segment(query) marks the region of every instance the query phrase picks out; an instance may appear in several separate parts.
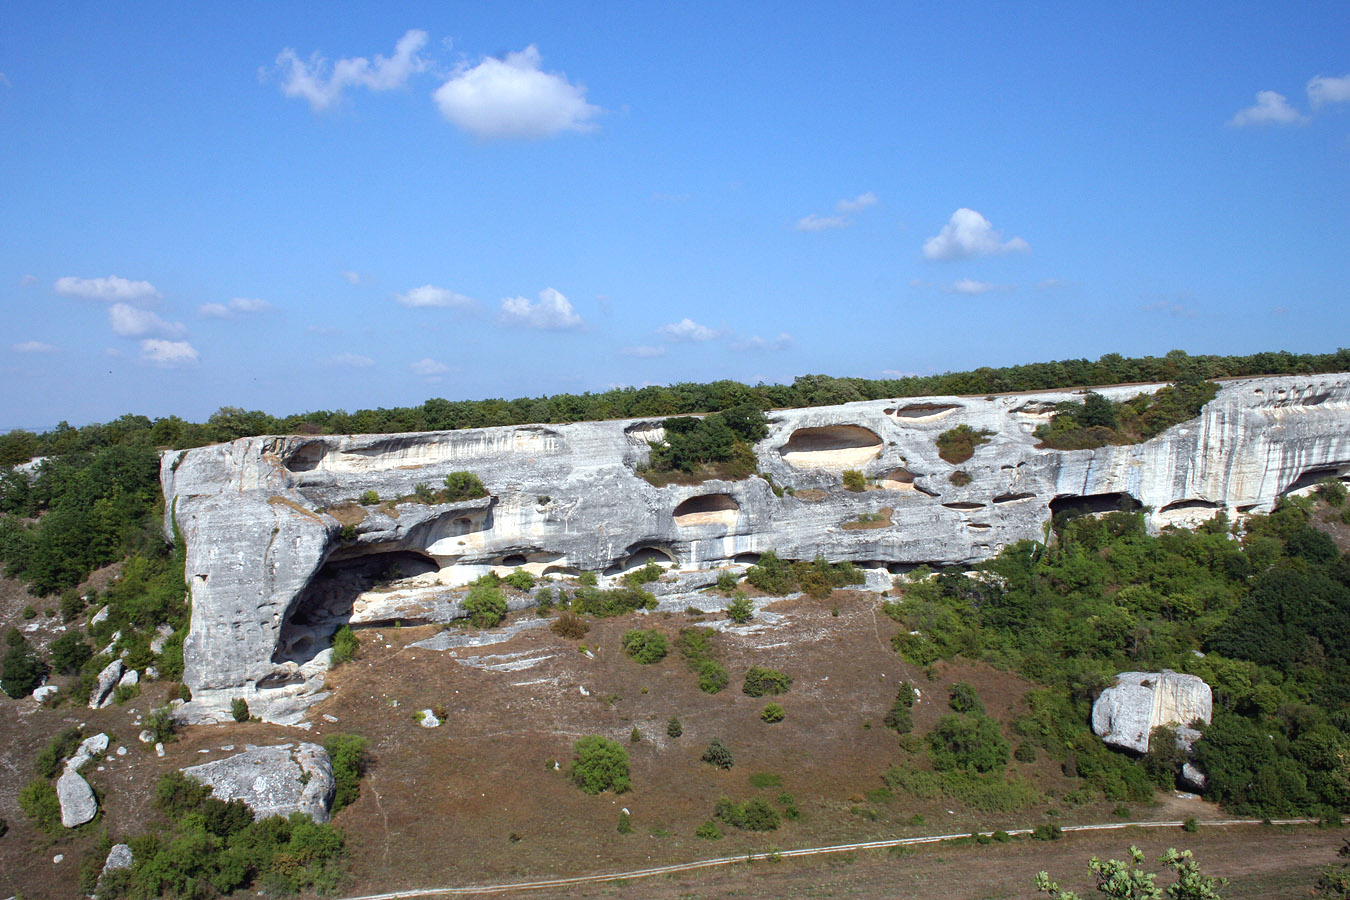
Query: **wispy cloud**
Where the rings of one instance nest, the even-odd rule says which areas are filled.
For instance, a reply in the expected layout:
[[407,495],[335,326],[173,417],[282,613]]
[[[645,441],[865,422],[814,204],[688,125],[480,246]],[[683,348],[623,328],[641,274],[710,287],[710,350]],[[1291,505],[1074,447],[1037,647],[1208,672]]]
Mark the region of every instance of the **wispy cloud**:
[[1310,80],[1306,88],[1310,104],[1315,111],[1328,104],[1350,102],[1350,74],[1339,77],[1316,76]]
[[192,365],[198,361],[199,354],[196,348],[186,341],[173,341],[161,339],[144,339],[140,343],[142,361],[159,366],[170,367]]
[[44,354],[57,352],[58,348],[54,345],[39,341],[34,340],[13,344],[11,348],[14,352],[32,354]]
[[532,44],[521,51],[508,53],[502,58],[488,57],[472,68],[462,64],[443,85],[434,92],[433,97],[443,117],[458,127],[481,139],[536,139],[550,137],[567,131],[586,132],[595,127],[591,122],[602,110],[586,101],[586,87],[570,83],[565,74],[545,72],[541,68],[542,58],[536,46]]
[[776,351],[788,349],[794,344],[794,338],[786,332],[782,332],[770,340],[756,335],[732,344],[733,349],[740,351]]
[[657,329],[658,333],[675,342],[702,342],[712,340],[720,336],[721,332],[695,322],[687,317],[678,322],[664,325]]
[[636,346],[623,347],[619,351],[621,355],[636,358],[654,358],[664,356],[666,352],[666,348],[661,346],[640,345]]
[[538,302],[533,303],[524,297],[503,298],[500,302],[500,311],[497,318],[499,324],[508,327],[520,327],[541,330],[565,330],[578,327],[583,324],[583,320],[566,297],[555,289],[549,287],[540,292]]
[[198,315],[203,318],[226,319],[231,318],[237,314],[259,313],[268,311],[273,307],[266,301],[255,298],[234,298],[225,303],[212,303],[202,304],[198,309]]
[[465,308],[473,306],[475,301],[471,298],[448,289],[428,284],[410,290],[405,293],[396,295],[396,301],[403,306],[411,308]]
[[171,338],[184,336],[188,330],[182,323],[166,321],[154,312],[136,307],[126,303],[118,302],[108,308],[110,325],[115,334],[124,337],[138,337],[154,334]]
[[[1273,125],[1280,126],[1303,124],[1310,119],[1290,106],[1285,96],[1275,91],[1265,90],[1257,93],[1255,104],[1240,111],[1227,123],[1232,127],[1265,126]],[[1312,88],[1311,82],[1308,88],[1311,94]]]
[[1140,310],[1146,312],[1161,312],[1176,318],[1197,318],[1199,314],[1198,310],[1192,305],[1193,295],[1191,291],[1185,291],[1173,296],[1165,296],[1140,306]]
[[333,356],[327,359],[326,363],[331,366],[345,368],[369,368],[375,366],[375,361],[369,357],[354,353],[348,352]]
[[148,281],[133,281],[114,275],[104,277],[84,278],[69,276],[58,278],[54,284],[54,288],[57,293],[66,296],[105,301],[139,302],[158,298],[163,295]]
[[1016,285],[1008,284],[999,284],[981,281],[969,278],[960,278],[944,289],[946,292],[967,295],[977,295],[990,292],[1015,290]]
[[431,358],[424,358],[409,365],[409,367],[414,373],[425,378],[432,379],[453,371],[452,367]]
[[340,101],[345,90],[350,87],[363,87],[372,91],[387,91],[405,86],[410,76],[427,70],[432,63],[419,54],[429,39],[425,31],[414,29],[406,32],[397,43],[392,58],[376,55],[373,62],[364,57],[342,58],[330,66],[327,60],[313,53],[308,60],[302,60],[291,47],[283,49],[276,59],[276,65],[282,76],[281,90],[288,97],[305,99],[315,112],[328,109]]
[[812,213],[799,219],[794,227],[800,231],[813,232],[847,227],[852,221],[852,216],[878,203],[878,199],[875,193],[869,191],[852,198],[842,199],[835,204],[835,215],[823,216]]
[[926,240],[922,248],[924,256],[931,260],[949,260],[979,257],[1015,252],[1028,252],[1030,248],[1026,241],[1018,236],[1004,241],[1000,232],[980,213],[970,208],[960,208],[953,213],[948,224],[943,227],[937,235]]
[[39,279],[35,275],[29,274],[24,274],[19,280],[19,285],[27,287],[38,283]]

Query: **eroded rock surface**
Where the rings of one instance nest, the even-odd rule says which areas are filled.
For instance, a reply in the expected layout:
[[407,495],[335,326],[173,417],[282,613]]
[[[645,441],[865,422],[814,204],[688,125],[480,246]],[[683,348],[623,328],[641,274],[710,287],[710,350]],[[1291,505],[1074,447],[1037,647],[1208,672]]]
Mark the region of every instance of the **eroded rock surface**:
[[[1350,375],[1261,378],[1227,382],[1200,416],[1142,444],[1065,452],[1039,449],[1032,434],[1059,402],[1082,397],[1072,390],[1000,396],[918,398],[770,412],[770,434],[755,446],[759,469],[792,492],[779,498],[764,478],[654,487],[635,474],[662,433],[661,419],[504,427],[420,434],[258,437],[164,455],[161,470],[168,510],[183,534],[193,606],[183,674],[195,697],[179,714],[226,721],[230,698],[244,695],[253,711],[270,721],[297,723],[322,685],[332,633],[342,624],[442,621],[462,614],[458,587],[489,571],[572,574],[585,569],[617,576],[651,559],[686,573],[753,561],[770,548],[785,558],[851,560],[872,569],[974,563],[1021,539],[1040,540],[1053,511],[1075,505],[1107,511],[1127,497],[1150,508],[1153,527],[1194,516],[1269,510],[1281,494],[1329,475],[1350,475]],[[939,433],[961,423],[993,433],[960,467],[971,479],[957,487],[934,442]],[[396,502],[422,484],[438,489],[445,475],[462,469],[480,476],[491,496],[458,503]],[[841,488],[842,469],[861,469],[871,488],[857,493]],[[1099,389],[1115,401],[1158,387],[1123,386]],[[843,528],[888,508],[882,528]],[[355,502],[368,491],[380,496],[378,506]],[[396,572],[395,590],[371,590]],[[513,595],[513,608],[530,601]]]
[[1195,721],[1209,723],[1212,715],[1212,692],[1207,683],[1197,676],[1164,671],[1159,673],[1125,672],[1116,676],[1115,683],[1098,697],[1092,708],[1092,729],[1108,745],[1142,754],[1148,752],[1151,729],[1160,726],[1176,726],[1178,744],[1187,750],[1200,734],[1190,727]]
[[276,815],[286,817],[297,811],[307,814],[317,823],[328,823],[335,786],[331,760],[321,746],[311,743],[262,747],[247,745],[244,751],[222,759],[184,768],[184,774],[210,787],[214,795],[223,800],[243,800],[260,819]]
[[66,768],[58,780],[56,786],[60,807],[62,826],[69,828],[79,826],[92,820],[99,810],[94,792],[86,780],[74,769]]

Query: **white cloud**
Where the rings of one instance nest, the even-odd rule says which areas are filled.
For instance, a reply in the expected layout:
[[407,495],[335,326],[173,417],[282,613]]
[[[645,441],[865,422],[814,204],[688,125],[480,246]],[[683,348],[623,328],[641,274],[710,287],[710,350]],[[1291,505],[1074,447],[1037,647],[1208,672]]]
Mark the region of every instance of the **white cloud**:
[[[1256,94],[1256,104],[1240,111],[1227,124],[1236,127],[1274,125],[1288,125],[1305,123],[1309,119],[1289,105],[1285,96],[1275,91],[1261,91]],[[1312,82],[1308,87],[1311,93]]]
[[922,248],[924,256],[931,260],[948,260],[984,256],[1012,252],[1025,252],[1031,250],[1026,241],[1017,236],[1005,242],[1000,234],[982,214],[972,209],[962,207],[953,213],[947,225],[943,226],[939,234],[925,241]]
[[189,342],[157,339],[145,339],[140,342],[141,356],[142,361],[162,366],[192,365],[197,362],[199,353]]
[[767,339],[757,336],[753,336],[736,344],[734,349],[746,351],[774,351],[788,349],[793,345],[794,339],[789,333],[782,332],[772,339]]
[[410,368],[415,374],[425,377],[432,377],[441,375],[453,371],[451,367],[438,361],[429,358],[425,358],[410,364]]
[[353,285],[360,285],[363,281],[363,276],[359,272],[352,270],[345,270],[341,272],[342,278],[350,284]]
[[153,312],[135,307],[129,304],[119,302],[113,304],[109,309],[110,324],[115,334],[125,337],[139,337],[151,334],[157,334],[166,337],[180,337],[186,334],[186,328],[182,323],[168,322]]
[[586,132],[594,127],[590,122],[601,110],[585,101],[586,87],[569,83],[565,75],[540,70],[541,55],[533,43],[522,51],[507,54],[501,59],[490,57],[471,68],[463,65],[432,95],[442,115],[456,126],[482,139],[513,138],[535,139],[552,136],[565,131]]
[[372,367],[376,364],[373,359],[362,355],[348,352],[331,357],[327,360],[327,364],[334,366],[352,368],[367,368]]
[[420,287],[414,288],[403,294],[397,294],[396,299],[399,304],[411,308],[464,308],[474,305],[473,299],[450,290],[429,284]]
[[798,220],[795,225],[796,230],[811,232],[842,228],[851,224],[853,215],[879,203],[875,193],[869,191],[852,198],[845,198],[835,204],[836,215],[822,216],[812,213]]
[[811,232],[833,229],[844,228],[850,223],[846,216],[821,216],[814,214],[810,214],[798,220],[795,226],[797,230]]
[[836,211],[842,214],[853,214],[861,211],[878,203],[878,199],[875,193],[869,191],[851,199],[842,199],[836,205]]
[[907,371],[891,369],[883,369],[880,374],[887,378],[897,379],[917,376],[919,373],[915,371]]
[[680,322],[663,325],[657,331],[672,341],[685,342],[702,342],[712,340],[720,336],[720,332],[697,323],[688,318],[684,318]]
[[1194,299],[1192,291],[1185,291],[1178,294],[1174,298],[1164,297],[1156,301],[1140,306],[1141,310],[1147,312],[1164,312],[1175,318],[1198,318],[1199,311],[1188,303]]
[[620,354],[626,356],[638,358],[652,358],[664,356],[666,352],[665,348],[661,346],[640,345],[621,348]]
[[51,353],[56,352],[58,348],[56,346],[43,342],[34,340],[20,343],[16,343],[12,345],[12,351],[20,353]]
[[1054,290],[1074,288],[1078,286],[1077,283],[1054,277],[1047,277],[1035,283],[1034,287],[1039,290]]
[[377,54],[373,63],[364,57],[344,58],[333,64],[330,72],[327,60],[314,53],[308,61],[301,60],[292,48],[284,48],[276,59],[277,67],[283,72],[282,92],[288,97],[304,98],[316,112],[338,103],[347,87],[364,87],[372,91],[384,91],[402,87],[411,75],[427,70],[432,63],[418,54],[429,38],[424,30],[411,29],[397,42],[394,55],[389,59]]
[[163,295],[147,281],[133,281],[113,275],[108,277],[84,278],[68,276],[57,279],[53,287],[61,295],[97,300],[136,302],[158,298]]
[[1350,102],[1350,75],[1339,77],[1316,76],[1310,80],[1306,88],[1310,104],[1315,110],[1329,103],[1337,103]]
[[36,275],[26,274],[20,278],[19,283],[22,286],[29,286],[37,283],[39,280]]
[[960,278],[949,287],[943,289],[947,292],[968,295],[977,295],[993,291],[1006,291],[1015,289],[1015,285],[998,284],[980,281],[968,278]]
[[206,318],[224,319],[233,317],[234,313],[248,313],[265,312],[272,308],[271,304],[260,299],[252,298],[233,298],[225,304],[215,303],[209,303],[199,306],[198,311],[199,316]]
[[550,286],[539,293],[539,302],[532,303],[524,297],[504,298],[500,301],[501,310],[497,318],[499,325],[546,330],[563,330],[577,327],[582,324],[582,320],[566,297]]

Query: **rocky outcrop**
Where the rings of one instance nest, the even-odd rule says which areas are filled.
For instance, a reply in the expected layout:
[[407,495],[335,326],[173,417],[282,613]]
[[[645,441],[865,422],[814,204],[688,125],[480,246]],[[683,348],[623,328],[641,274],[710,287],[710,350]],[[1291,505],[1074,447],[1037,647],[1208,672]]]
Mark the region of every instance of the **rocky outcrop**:
[[1159,673],[1125,672],[1116,676],[1115,683],[1098,697],[1092,708],[1092,729],[1108,745],[1142,754],[1148,752],[1151,729],[1160,726],[1176,726],[1178,744],[1187,750],[1200,735],[1191,725],[1196,722],[1210,723],[1212,713],[1212,693],[1210,687],[1197,676],[1164,671]]
[[57,781],[56,790],[59,800],[62,825],[68,828],[79,826],[92,820],[98,811],[98,804],[94,792],[86,780],[72,768],[67,767]]
[[110,736],[105,733],[99,733],[83,740],[74,753],[66,762],[66,768],[73,771],[78,772],[86,765],[96,757],[106,753],[110,742]]
[[134,861],[134,855],[128,844],[115,844],[110,850],[102,869],[102,874],[106,874],[111,871],[130,868]]
[[328,823],[335,789],[335,782],[330,758],[321,746],[310,743],[260,747],[248,745],[244,751],[225,758],[182,769],[184,774],[210,787],[214,795],[223,800],[243,800],[260,819],[276,815],[286,817],[297,811],[308,815],[317,823]]
[[112,705],[114,692],[124,674],[124,664],[119,660],[113,660],[99,673],[95,687],[91,691],[88,708],[95,709]]
[[[786,558],[848,559],[879,571],[919,564],[970,565],[1019,540],[1039,540],[1053,512],[1075,506],[1103,511],[1128,498],[1150,508],[1153,527],[1212,515],[1267,510],[1282,493],[1350,470],[1350,375],[1249,379],[1227,383],[1199,417],[1142,444],[1063,452],[1040,449],[1032,433],[1058,402],[1081,396],[1070,390],[978,398],[940,397],[772,411],[768,436],[755,446],[759,470],[790,491],[780,498],[762,477],[656,488],[635,474],[663,433],[660,419],[508,427],[397,435],[259,437],[163,455],[161,473],[167,499],[166,528],[176,521],[185,542],[192,608],[183,675],[195,698],[179,715],[228,721],[229,700],[240,695],[267,721],[298,722],[322,685],[331,635],[342,624],[441,621],[463,614],[456,588],[489,571],[522,567],[536,574],[594,571],[617,575],[652,558],[687,573],[747,562],[771,548]],[[462,469],[480,476],[491,496],[458,503],[398,502]],[[953,485],[955,467],[938,457],[935,437],[959,423],[993,433],[960,468],[971,480]],[[843,490],[844,468],[859,468],[871,482],[869,491]],[[1157,386],[1101,388],[1103,394],[1120,401]],[[368,590],[395,570],[401,577],[393,590]],[[845,528],[865,513],[881,527]],[[355,502],[370,491],[384,500],[375,506]]]

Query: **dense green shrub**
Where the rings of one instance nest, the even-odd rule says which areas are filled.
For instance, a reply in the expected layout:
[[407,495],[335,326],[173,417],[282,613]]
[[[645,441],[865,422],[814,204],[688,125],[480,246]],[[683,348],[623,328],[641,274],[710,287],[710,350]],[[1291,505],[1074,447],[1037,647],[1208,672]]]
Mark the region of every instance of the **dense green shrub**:
[[506,598],[498,587],[484,583],[475,583],[469,590],[462,604],[464,611],[468,613],[470,622],[477,628],[490,628],[499,624],[505,617],[507,610]]
[[716,694],[729,683],[729,675],[725,667],[713,658],[713,640],[717,633],[712,629],[700,627],[682,628],[676,644],[688,667],[698,675],[700,689],[705,693]]
[[380,497],[377,491],[372,489],[362,492],[359,497],[358,502],[364,506],[373,506],[380,503]]
[[747,695],[753,697],[762,697],[768,695],[780,695],[788,692],[793,678],[782,672],[764,667],[752,666],[746,672],[742,690]]
[[716,694],[726,687],[729,682],[729,673],[719,662],[709,659],[699,661],[697,668],[698,679],[700,690],[709,694]]
[[635,661],[644,664],[656,663],[667,656],[669,645],[666,636],[657,629],[643,630],[634,629],[626,632],[622,639],[622,645],[625,653]]
[[845,489],[855,492],[860,492],[866,490],[866,481],[865,477],[861,471],[850,469],[842,472],[842,481]]
[[682,725],[678,717],[673,716],[668,720],[666,731],[667,735],[672,738],[679,738],[683,733]]
[[356,657],[359,650],[360,643],[358,638],[349,624],[344,624],[333,634],[331,659],[332,665],[338,665],[348,662]]
[[729,769],[734,766],[734,757],[729,747],[718,737],[714,737],[701,756],[701,760],[720,769]]
[[737,624],[746,624],[754,615],[754,605],[743,592],[738,590],[733,593],[733,598],[726,608],[727,617]]
[[977,447],[988,442],[992,432],[985,430],[976,431],[966,424],[961,424],[940,434],[936,440],[939,456],[944,460],[955,465],[969,460],[974,454]]
[[1147,440],[1170,427],[1198,416],[1202,407],[1216,395],[1219,385],[1196,378],[1183,378],[1151,395],[1143,393],[1123,402],[1113,402],[1095,392],[1087,392],[1082,403],[1070,401],[1057,403],[1051,423],[1037,428],[1036,435],[1045,446],[1063,450],[1088,449],[1110,444],[1130,444]]
[[774,551],[770,550],[762,554],[758,562],[747,570],[745,578],[747,582],[765,593],[776,595],[783,595],[795,590],[796,580],[789,563],[780,559]]
[[985,709],[983,704],[979,699],[974,687],[967,683],[958,682],[951,685],[949,689],[949,707],[957,713],[974,712],[984,713]]
[[1010,747],[996,721],[978,712],[962,715],[948,715],[940,718],[928,736],[930,758],[935,769],[939,771],[961,770],[980,773],[1001,772],[1007,765],[1010,755]]
[[360,794],[360,780],[369,764],[367,739],[357,734],[341,733],[327,737],[323,745],[332,762],[336,786],[332,809],[333,815],[355,801]]
[[761,714],[761,720],[767,723],[774,724],[784,721],[785,716],[785,712],[782,706],[775,702],[771,702],[765,706]]
[[575,758],[569,770],[569,778],[586,793],[594,795],[606,790],[613,790],[616,794],[625,792],[631,789],[628,754],[621,744],[598,735],[591,735],[579,739],[574,744]]
[[730,570],[723,570],[719,573],[716,585],[718,591],[726,595],[730,596],[737,588],[739,581],[738,577]]
[[638,587],[624,585],[620,587],[606,590],[583,586],[577,590],[572,600],[572,607],[576,612],[601,617],[611,617],[628,614],[638,609],[656,609],[657,601],[654,595]]
[[52,667],[61,674],[76,674],[94,653],[78,631],[71,630],[59,636],[49,647]]
[[249,707],[245,699],[241,697],[236,697],[231,702],[231,713],[234,721],[241,723],[249,721],[251,716]]
[[751,585],[768,594],[783,595],[799,589],[816,599],[826,598],[834,588],[863,583],[866,577],[850,562],[830,563],[822,556],[808,562],[801,561],[790,563],[780,559],[774,551],[768,551],[746,572],[746,579]]
[[653,560],[649,560],[646,564],[623,575],[621,580],[624,585],[631,587],[638,587],[642,585],[658,581],[664,574],[665,569]]
[[718,840],[722,838],[722,833],[717,827],[714,821],[710,819],[699,825],[695,832],[695,836],[701,839],[708,840]]
[[483,483],[477,475],[466,471],[458,471],[447,474],[443,479],[444,489],[440,493],[439,501],[443,503],[452,503],[487,496],[488,492]]
[[49,779],[60,773],[64,761],[75,753],[84,736],[81,728],[70,726],[57,733],[39,753],[35,760],[35,769],[38,776]]
[[518,591],[523,592],[529,592],[535,586],[536,580],[534,576],[520,568],[516,568],[508,575],[502,579],[504,583]]
[[55,787],[45,778],[34,778],[21,791],[18,798],[20,807],[38,829],[51,836],[56,836],[62,833],[63,827],[61,820],[60,803]]
[[10,647],[0,663],[0,688],[12,698],[26,697],[42,684],[49,670],[47,664],[28,645],[21,637],[20,642]]
[[738,829],[754,831],[770,831],[778,829],[781,823],[781,817],[777,810],[761,799],[755,798],[743,804],[735,803],[725,796],[721,796],[714,809],[714,817]]
[[1318,483],[1316,491],[1318,497],[1333,507],[1342,507],[1347,497],[1347,489],[1345,484],[1337,478],[1325,478]]
[[767,419],[761,409],[753,404],[744,403],[700,418],[686,416],[669,418],[663,420],[664,436],[660,442],[651,442],[650,467],[657,472],[679,471],[693,474],[701,465],[731,463],[733,471],[718,473],[734,479],[746,477],[754,473],[756,461],[750,445],[768,435]]
[[884,718],[884,724],[901,735],[908,734],[913,728],[913,722],[911,709],[916,700],[916,693],[912,685],[908,681],[902,682],[893,705]]

